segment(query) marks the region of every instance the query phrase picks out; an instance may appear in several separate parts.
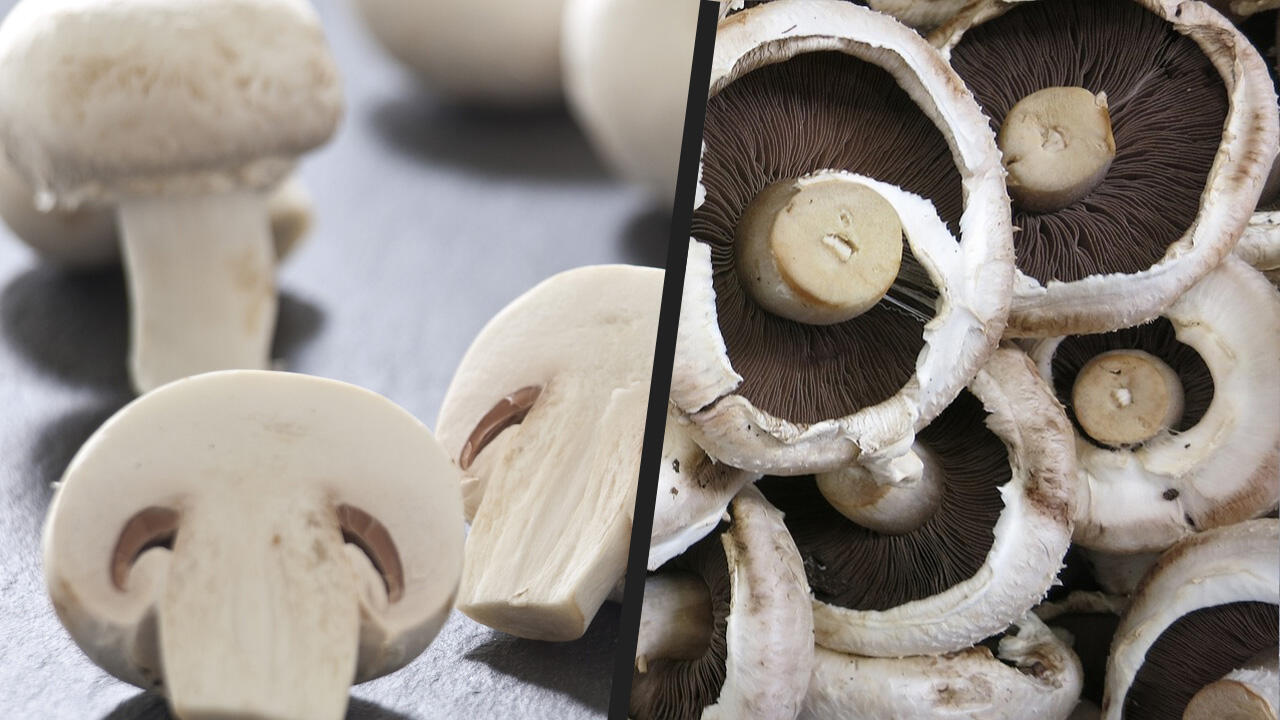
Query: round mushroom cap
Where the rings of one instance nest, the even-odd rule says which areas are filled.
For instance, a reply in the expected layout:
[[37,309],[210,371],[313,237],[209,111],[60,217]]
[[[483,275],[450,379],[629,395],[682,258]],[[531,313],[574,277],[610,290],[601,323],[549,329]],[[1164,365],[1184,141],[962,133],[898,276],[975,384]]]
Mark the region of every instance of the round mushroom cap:
[[748,717],[763,720],[790,720],[798,714],[813,666],[813,630],[809,599],[800,558],[783,524],[781,514],[749,485],[731,502],[729,526],[722,532],[706,537],[661,570],[691,571],[705,580],[711,599],[713,630],[703,656],[692,659],[638,658],[631,691],[630,716],[636,720],[735,720]]
[[959,651],[999,632],[1038,603],[1054,583],[1069,545],[1075,489],[1069,425],[1050,392],[1021,350],[1000,348],[962,395],[918,436],[942,474],[944,493],[938,511],[913,531],[888,536],[855,524],[827,503],[810,478],[766,478],[757,485],[784,516],[801,554],[813,596],[816,643],[832,650],[866,656],[889,657]]
[[[462,569],[463,526],[457,469],[426,427],[386,398],[345,383],[299,374],[243,370],[212,373],[174,382],[133,401],[105,423],[78,452],[62,478],[44,528],[44,567],[48,592],[61,622],[89,658],[116,677],[142,687],[178,691],[170,675],[216,670],[219,678],[236,677],[269,698],[279,689],[262,683],[309,682],[346,699],[346,685],[396,670],[424,651],[448,616]],[[336,661],[315,681],[293,678],[268,652],[282,625],[310,627],[292,650],[354,656],[354,667]],[[287,613],[294,621],[272,620],[258,635],[248,631],[260,611]],[[192,632],[226,645],[193,647]]]
[[1029,612],[997,637],[974,647],[941,655],[876,658],[848,655],[819,647],[815,651],[815,667],[800,719],[807,720],[843,720],[850,718],[873,720],[897,720],[901,718],[971,718],[979,720],[1065,720],[1072,711],[1082,687],[1081,663],[1059,637]]
[[1012,0],[980,0],[930,35],[998,127],[1018,100],[1039,89],[1058,86],[1077,87],[1106,96],[1116,153],[1103,179],[1079,200],[1048,213],[1012,204],[1018,270],[1007,334],[1017,338],[1112,331],[1151,320],[1228,255],[1248,222],[1277,151],[1276,93],[1259,54],[1233,25],[1206,5],[1169,0],[1016,2]]
[[561,91],[560,58],[561,17],[564,0],[525,0],[517,3],[492,0],[357,0],[355,5],[374,36],[395,59],[417,74],[428,87],[454,99],[498,105],[548,104],[558,99]]
[[1280,494],[1280,377],[1280,296],[1262,275],[1231,256],[1164,311],[1159,319],[1142,326],[1109,333],[1046,339],[1035,344],[1031,352],[1043,376],[1049,380],[1073,421],[1072,390],[1080,371],[1093,357],[1108,351],[1137,348],[1159,358],[1177,373],[1185,398],[1183,414],[1175,423],[1139,445],[1116,447],[1100,444],[1075,424],[1075,453],[1081,476],[1081,498],[1076,508],[1074,541],[1086,547],[1114,553],[1159,552],[1190,533],[1257,517],[1276,507]]
[[1260,519],[1198,533],[1169,548],[1142,582],[1119,624],[1108,665],[1103,720],[1137,720],[1179,718],[1192,698],[1201,688],[1242,667],[1261,652],[1276,653],[1280,624],[1280,520]]
[[[995,346],[1003,326],[1012,274],[1008,201],[993,134],[967,92],[939,54],[910,29],[882,14],[838,0],[778,0],[734,14],[720,24],[713,62],[700,184],[705,196],[694,215],[671,392],[672,401],[694,421],[695,440],[716,460],[754,472],[788,475],[831,471],[856,460],[884,479],[906,475],[914,434],[954,399]],[[887,293],[871,309],[845,322],[816,326],[773,315],[753,298],[736,267],[737,231],[749,206],[768,186],[831,176],[869,188],[889,204],[901,222],[904,239],[900,267]]]
[[180,193],[201,194],[247,187],[262,189],[282,180],[297,156],[326,141],[335,130],[343,109],[340,81],[316,14],[306,0],[133,0],[105,3],[92,0],[23,0],[0,24],[0,95],[9,100],[0,110],[0,140],[14,165],[36,189],[42,206],[112,201],[123,196]]

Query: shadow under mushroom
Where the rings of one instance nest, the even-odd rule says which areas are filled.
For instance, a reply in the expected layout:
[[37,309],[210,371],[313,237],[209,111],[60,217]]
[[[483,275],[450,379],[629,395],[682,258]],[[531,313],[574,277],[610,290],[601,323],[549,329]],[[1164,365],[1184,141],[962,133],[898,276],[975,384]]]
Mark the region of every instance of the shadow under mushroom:
[[[156,694],[143,692],[118,705],[110,714],[104,716],[103,720],[173,720],[164,698]],[[346,720],[409,720],[409,716],[390,710],[368,701],[352,698],[346,715]]]

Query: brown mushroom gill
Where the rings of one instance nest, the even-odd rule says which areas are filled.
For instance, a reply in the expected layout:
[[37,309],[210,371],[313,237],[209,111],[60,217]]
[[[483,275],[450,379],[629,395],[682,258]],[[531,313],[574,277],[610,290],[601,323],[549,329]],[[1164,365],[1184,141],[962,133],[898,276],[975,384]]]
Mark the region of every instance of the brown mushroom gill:
[[1003,508],[998,489],[1012,477],[1006,446],[983,423],[986,414],[977,398],[965,392],[918,436],[918,440],[935,453],[945,475],[945,490],[938,512],[915,531],[899,535],[883,535],[860,526],[844,517],[823,499],[812,478],[766,478],[757,485],[769,501],[784,513],[785,521],[803,558],[809,583],[817,600],[856,610],[883,610],[935,595],[973,576],[981,568],[994,541],[993,528]]
[[529,386],[520,389],[500,399],[478,422],[461,449],[458,462],[461,469],[467,470],[484,448],[506,429],[523,421],[541,393],[542,388],[538,386]]
[[1006,14],[969,30],[952,52],[952,64],[998,129],[1011,108],[1025,96],[1046,87],[1081,87],[1106,96],[1117,153],[1104,178],[1084,198],[1054,212],[1034,213],[1014,205],[1016,267],[1038,281],[1075,281],[1095,274],[1140,272],[1158,261],[1195,221],[1205,183],[1219,145],[1228,107],[1222,79],[1195,42],[1177,33],[1170,24],[1133,2],[1114,0],[1045,0],[1018,4]]
[[1101,706],[1104,692],[1107,660],[1109,655],[1112,641],[1120,619],[1117,614],[1098,612],[1076,612],[1062,615],[1046,622],[1051,628],[1061,628],[1071,633],[1072,639],[1071,647],[1081,661],[1083,672],[1083,684],[1081,697]]
[[728,652],[726,632],[731,600],[731,587],[726,557],[719,532],[713,532],[663,567],[689,571],[701,577],[706,582],[711,598],[713,629],[706,652],[702,657],[692,660],[678,660],[659,658],[647,658],[647,673],[634,673],[630,701],[630,717],[636,720],[698,720],[704,708],[716,703],[725,681]]
[[405,584],[403,565],[398,550],[389,530],[379,521],[367,512],[346,503],[337,507],[338,522],[345,542],[353,545],[365,554],[383,579],[389,602],[393,603],[399,600],[403,595]]
[[1183,412],[1180,420],[1172,425],[1172,431],[1184,431],[1196,425],[1205,415],[1214,397],[1214,382],[1209,369],[1199,354],[1191,347],[1178,341],[1172,323],[1162,317],[1144,325],[1101,334],[1067,336],[1058,346],[1052,359],[1052,368],[1054,391],[1080,435],[1099,447],[1108,447],[1083,432],[1072,406],[1073,389],[1078,375],[1091,359],[1105,352],[1124,349],[1136,349],[1144,351],[1160,359],[1176,373],[1182,386],[1183,398]]
[[1193,696],[1201,688],[1243,665],[1260,652],[1276,646],[1280,625],[1277,606],[1271,603],[1257,602],[1236,602],[1200,609],[1183,616],[1166,628],[1150,648],[1123,701],[1125,720],[1161,720],[1180,717]]
[[693,237],[710,245],[718,321],[733,367],[744,379],[737,392],[763,411],[802,424],[845,416],[893,396],[912,375],[923,344],[922,325],[933,316],[937,291],[918,261],[904,245],[902,270],[885,298],[862,315],[835,325],[813,326],[785,320],[765,311],[748,295],[735,269],[735,230],[747,206],[767,186],[822,170],[845,170],[891,184],[931,200],[954,234],[963,208],[960,177],[943,135],[885,70],[843,53],[820,51],[748,72],[709,100],[704,135],[703,182],[708,195],[693,217]]
[[148,550],[155,548],[164,548],[172,550],[179,526],[180,514],[171,508],[154,506],[145,508],[132,516],[125,524],[118,537],[111,556],[110,573],[113,583],[117,589],[124,591],[130,569],[141,555]]

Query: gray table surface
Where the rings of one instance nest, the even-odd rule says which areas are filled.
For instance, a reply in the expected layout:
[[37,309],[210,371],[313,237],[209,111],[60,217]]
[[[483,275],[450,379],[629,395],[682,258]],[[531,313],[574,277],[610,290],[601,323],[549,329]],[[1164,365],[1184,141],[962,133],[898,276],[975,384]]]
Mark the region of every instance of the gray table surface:
[[[380,392],[432,426],[448,380],[469,343],[488,318],[521,292],[558,271],[585,264],[616,262],[662,264],[669,220],[639,192],[610,179],[563,109],[514,115],[461,109],[439,102],[381,53],[344,0],[318,0],[319,10],[345,79],[348,107],[345,123],[331,144],[303,160],[300,171],[318,206],[314,234],[280,272],[281,306],[275,353],[285,368],[351,382]],[[127,720],[168,717],[161,700],[113,679],[87,661],[60,626],[43,592],[38,533],[56,481],[80,444],[112,413],[130,399],[124,364],[127,337],[126,300],[119,270],[76,276],[43,265],[0,226],[0,717]],[[558,644],[519,640],[485,628],[456,613],[425,654],[397,674],[354,687],[350,718],[568,718],[604,716],[608,701],[618,609],[607,605],[581,641]],[[15,0],[0,0],[5,13]]]

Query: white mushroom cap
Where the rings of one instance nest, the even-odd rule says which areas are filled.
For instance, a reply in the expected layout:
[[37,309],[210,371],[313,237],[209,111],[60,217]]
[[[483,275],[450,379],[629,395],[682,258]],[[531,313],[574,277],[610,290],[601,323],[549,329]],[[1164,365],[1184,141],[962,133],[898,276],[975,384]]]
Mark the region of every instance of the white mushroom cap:
[[690,421],[669,404],[660,463],[647,569],[654,571],[716,528],[724,516],[729,503],[745,485],[756,480],[760,476],[713,461],[689,436],[688,426]]
[[428,86],[448,96],[462,100],[502,105],[539,104],[555,101],[560,95],[560,51],[561,17],[564,0],[528,0],[521,2],[502,2],[495,0],[357,0],[355,5],[378,41],[394,58],[418,75]]
[[48,591],[61,622],[91,659],[118,678],[148,688],[162,687],[177,714],[188,719],[239,710],[271,717],[342,718],[350,682],[389,673],[409,662],[429,644],[449,614],[462,565],[463,530],[457,469],[421,422],[383,397],[351,385],[309,376],[258,371],[226,371],[176,382],[134,401],[106,422],[84,445],[65,472],[44,529],[44,565]]
[[[1139,587],[1117,630],[1107,673],[1106,692],[1103,708],[1104,720],[1121,720],[1125,715],[1126,699],[1137,674],[1149,657],[1148,653],[1168,628],[1181,618],[1200,610],[1242,602],[1257,602],[1280,606],[1280,523],[1272,518],[1245,522],[1196,534],[1178,543],[1165,553]],[[1195,667],[1200,658],[1189,657],[1179,660],[1183,666]],[[1199,688],[1175,689],[1189,695]],[[1276,637],[1270,637],[1270,644],[1273,649]]]
[[923,328],[924,347],[911,378],[893,397],[845,416],[805,424],[773,415],[736,392],[744,380],[733,368],[718,321],[710,249],[703,241],[691,239],[672,385],[671,400],[696,423],[695,439],[714,459],[752,471],[788,475],[832,470],[856,461],[889,483],[911,476],[909,454],[915,432],[948,405],[988,355],[1002,330],[1012,261],[1008,202],[993,134],[971,97],[944,61],[916,34],[886,15],[836,0],[779,0],[735,14],[720,24],[711,75],[712,97],[754,70],[811,53],[835,50],[885,69],[937,127],[951,149],[966,199],[958,243],[928,200],[871,178],[861,179],[892,204],[903,224],[907,242],[939,293],[932,319]]
[[[1103,332],[1151,320],[1230,253],[1246,224],[1277,152],[1278,135],[1275,92],[1265,66],[1246,38],[1228,21],[1206,4],[1176,0],[1131,0],[1169,23],[1172,29],[1194,41],[1220,74],[1230,104],[1221,142],[1201,196],[1198,215],[1183,236],[1169,246],[1162,259],[1141,272],[1094,275],[1075,281],[1041,283],[1018,270],[1006,334],[1016,337],[1043,337],[1072,333]],[[979,0],[930,35],[930,41],[949,57],[966,32],[1023,4],[1024,0]]]
[[868,5],[873,9],[893,16],[905,24],[922,32],[935,28],[951,18],[967,5],[970,0],[869,0]]
[[567,0],[564,15],[562,59],[566,99],[596,149],[622,178],[644,185],[658,202],[670,207],[674,198],[699,3],[682,0]]
[[1066,720],[1079,698],[1082,676],[1079,660],[1055,634],[1030,612],[1016,621],[1016,633],[1001,637],[996,655],[984,645],[942,655],[893,658],[870,658],[844,654],[819,647],[815,651],[815,667],[800,719],[808,720],[844,720],[851,717],[868,720],[896,720],[908,718],[965,718],[973,720]]
[[466,474],[464,494],[472,518],[458,608],[475,620],[510,634],[537,639],[567,640],[581,636],[626,566],[664,272],[650,268],[608,265],[577,268],[554,276],[519,297],[488,322],[465,354],[445,395],[437,425],[440,439]]
[[1059,406],[1024,354],[1012,348],[1001,348],[992,357],[969,387],[988,413],[985,424],[1008,449],[1011,478],[998,489],[1004,507],[993,529],[994,540],[982,565],[974,575],[937,594],[881,610],[855,610],[814,598],[815,635],[819,645],[839,651],[869,656],[917,655],[962,650],[1002,630],[1040,601],[1056,579],[1071,538],[1071,516],[1076,494],[1068,423]]
[[[718,539],[703,540],[721,547],[706,547],[707,552],[723,551],[728,573],[729,608],[722,626],[724,637],[712,643],[720,645],[725,653],[722,684],[714,703],[701,709],[701,720],[736,720],[749,717],[764,720],[791,720],[800,709],[813,665],[813,626],[802,562],[778,512],[752,487],[745,487],[732,502],[730,524]],[[662,668],[666,661],[660,658],[639,658],[632,688],[631,713],[638,720],[671,716],[671,707],[681,707],[680,694],[686,687],[668,688],[662,685],[667,672],[678,673],[689,668]],[[664,692],[675,696],[662,701]]]
[[[1280,414],[1280,382],[1280,296],[1267,280],[1236,258],[1229,258],[1163,312],[1179,340],[1200,355],[1213,378],[1213,396],[1204,414],[1191,428],[1163,432],[1138,447],[1127,449],[1104,448],[1089,441],[1077,429],[1076,454],[1082,478],[1075,522],[1075,542],[1090,548],[1117,553],[1158,552],[1189,533],[1256,517],[1275,507],[1280,496]],[[1053,381],[1054,359],[1064,338],[1039,341],[1031,352],[1043,375]]]

